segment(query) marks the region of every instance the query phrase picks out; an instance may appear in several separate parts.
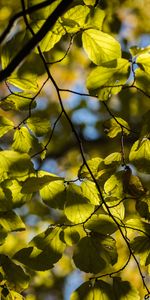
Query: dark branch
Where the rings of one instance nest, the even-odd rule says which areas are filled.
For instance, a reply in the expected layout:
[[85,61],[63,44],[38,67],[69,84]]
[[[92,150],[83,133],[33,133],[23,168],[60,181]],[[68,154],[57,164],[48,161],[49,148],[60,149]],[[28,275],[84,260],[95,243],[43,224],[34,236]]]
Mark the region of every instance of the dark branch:
[[52,27],[53,27],[59,16],[61,16],[73,1],[69,1],[63,0],[62,1],[57,7],[54,11],[47,19],[43,25],[37,33],[38,34],[35,34],[25,46],[24,48],[20,50],[18,54],[16,55],[5,69],[0,72],[0,82],[1,82],[8,78],[7,77],[11,75],[11,74],[19,65],[28,55],[34,48],[45,36]]
[[[23,12],[21,11],[20,11],[17,13],[10,19],[8,24],[6,28],[0,36],[0,44],[1,44],[9,33],[13,26],[13,25],[17,19],[18,19],[23,16]],[[43,2],[30,7],[26,9],[24,13],[26,14],[30,14],[49,5],[54,2],[56,0],[51,0],[51,2],[50,4],[50,1],[48,0],[47,0]]]

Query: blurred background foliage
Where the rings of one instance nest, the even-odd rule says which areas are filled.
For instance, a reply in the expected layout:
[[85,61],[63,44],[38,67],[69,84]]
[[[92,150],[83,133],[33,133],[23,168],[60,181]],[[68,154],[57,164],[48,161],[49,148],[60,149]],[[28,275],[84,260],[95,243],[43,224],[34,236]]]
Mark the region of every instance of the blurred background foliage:
[[[77,129],[78,133],[82,140],[87,159],[99,156],[105,158],[108,154],[120,150],[120,142],[119,138],[110,141],[105,132],[104,121],[108,119],[109,115],[103,103],[98,100],[91,97],[81,96],[66,92],[62,92],[62,98],[67,112]],[[130,57],[129,48],[135,45],[140,47],[144,47],[150,44],[150,0],[101,0],[99,3],[100,8],[104,9],[106,14],[103,27],[104,32],[111,33],[121,44],[124,57]],[[33,272],[30,288],[24,292],[27,300],[53,300],[60,299],[69,300],[69,294],[88,276],[81,272],[76,271],[69,258],[72,254],[71,247],[55,266],[52,270],[43,272]],[[57,125],[52,139],[47,148],[46,156],[43,161],[39,156],[33,159],[36,169],[42,169],[58,175],[64,176],[69,180],[77,178],[77,173],[81,163],[81,159],[77,144],[66,120],[62,117]],[[27,225],[27,229],[25,232],[9,234],[7,240],[1,247],[1,251],[11,255],[21,248],[34,236],[46,228],[50,224],[59,223],[63,223],[64,219],[63,213],[57,210],[49,208],[42,203],[38,194],[35,193],[34,198],[23,206],[16,209]],[[81,39],[80,34],[75,36],[66,57],[61,62],[51,65],[51,72],[60,88],[67,89],[71,89],[83,93],[87,93],[85,86],[86,78],[93,65],[89,60],[81,45]],[[117,95],[111,97],[108,102],[109,107],[116,117],[124,118],[135,132],[125,138],[125,153],[128,154],[134,141],[138,138],[142,125],[142,118],[149,108],[148,98],[135,89],[127,89],[122,91]],[[38,114],[42,114],[43,118],[48,117],[52,125],[54,123],[60,111],[56,93],[52,85],[53,84],[47,83],[40,94],[36,99],[36,106],[32,113]],[[9,21],[10,17],[22,9],[19,1],[0,0],[0,33],[4,30]],[[45,53],[48,62],[56,62],[65,55],[71,39],[67,35],[58,42],[53,49]],[[33,74],[38,74],[38,83],[39,87],[47,77],[39,61],[38,54],[33,53],[29,55],[26,63]],[[14,109],[7,111],[7,107],[0,109],[0,116],[6,116],[14,121],[16,126],[27,116],[28,112],[26,111],[19,112]],[[133,272],[136,267],[134,264],[130,264],[123,272],[123,276],[134,284],[142,294],[142,290],[141,281],[138,275],[133,276]],[[2,149],[8,149],[12,143],[14,131],[13,130],[0,139]],[[127,254],[122,246],[122,241],[116,238],[121,258],[117,264],[116,269],[122,265]],[[9,38],[18,33],[24,26],[22,19],[20,19],[11,31]],[[10,93],[4,82],[0,89],[0,95],[1,99]],[[132,215],[135,205],[134,200],[126,203],[127,212]],[[139,173],[146,187],[149,185],[149,176]],[[40,137],[41,142],[46,142],[49,137],[49,132],[44,137]],[[36,146],[32,150],[32,154],[37,152]],[[16,50],[22,45],[16,44]],[[76,3],[82,3],[82,1],[76,1]],[[136,170],[133,171],[137,174]]]

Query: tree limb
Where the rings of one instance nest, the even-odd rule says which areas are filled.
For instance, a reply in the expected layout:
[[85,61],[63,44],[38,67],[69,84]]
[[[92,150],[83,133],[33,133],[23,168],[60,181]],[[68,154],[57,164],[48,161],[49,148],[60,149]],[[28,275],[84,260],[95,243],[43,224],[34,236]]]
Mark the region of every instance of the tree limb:
[[[2,33],[0,36],[0,44],[2,43],[12,28],[15,21],[21,17],[23,16],[23,12],[21,11],[20,11],[13,16],[12,17],[9,21],[9,22],[6,28]],[[50,4],[50,2],[51,1],[47,0],[41,3],[39,3],[26,9],[24,13],[27,15],[27,14],[31,14],[32,13],[49,5],[55,1],[56,0],[52,0]]]
[[70,5],[73,1],[62,0],[61,2],[54,11],[47,19],[43,25],[37,33],[37,34],[34,35],[25,46],[23,49],[21,49],[4,70],[0,71],[0,82],[5,81],[19,65],[29,54],[34,48],[45,36],[48,32],[54,25],[56,21],[65,11]]

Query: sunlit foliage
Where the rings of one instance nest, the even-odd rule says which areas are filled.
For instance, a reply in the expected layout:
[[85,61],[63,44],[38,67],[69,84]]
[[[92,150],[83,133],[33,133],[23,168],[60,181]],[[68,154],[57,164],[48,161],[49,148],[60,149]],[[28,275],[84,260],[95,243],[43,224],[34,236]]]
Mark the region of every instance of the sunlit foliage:
[[[141,300],[150,298],[149,276],[150,268],[150,193],[149,189],[150,167],[150,44],[149,1],[118,1],[74,0],[70,1],[60,0],[46,1],[34,0],[2,1],[0,8],[0,84],[0,213],[0,299],[5,300],[45,300],[49,299],[94,300]],[[73,283],[70,290],[71,279]]]

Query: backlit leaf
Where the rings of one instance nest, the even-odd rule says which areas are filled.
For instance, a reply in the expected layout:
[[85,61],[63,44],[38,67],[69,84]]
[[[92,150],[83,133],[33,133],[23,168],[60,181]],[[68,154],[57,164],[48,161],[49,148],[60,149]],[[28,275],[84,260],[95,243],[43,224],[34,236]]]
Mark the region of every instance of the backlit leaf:
[[141,230],[146,233],[149,234],[150,228],[150,224],[146,222],[145,222],[138,217],[136,217],[128,219],[125,223],[125,225],[130,227],[131,231],[133,227],[133,230],[136,229],[138,230],[136,231]]
[[115,300],[139,300],[141,299],[138,291],[134,286],[133,287],[129,281],[121,281],[121,278],[117,277],[116,276],[113,280],[113,287],[115,298]]
[[[87,164],[89,167],[91,171],[95,178],[97,178],[98,173],[100,165],[103,161],[103,159],[99,157],[95,157],[95,158],[90,159],[92,160],[87,160]],[[83,165],[79,170],[78,175],[79,173],[79,178],[86,178],[91,180],[92,179],[90,174],[89,171],[85,165]]]
[[4,244],[6,238],[8,233],[6,229],[0,224],[0,247],[3,243]]
[[108,63],[103,64],[103,66],[101,66],[94,68],[88,76],[86,84],[88,89],[92,94],[97,95],[100,100],[107,100],[112,94],[116,94],[119,93],[122,88],[123,84],[127,81],[129,74],[129,70],[130,64],[127,59],[119,58],[116,60],[114,60]]
[[38,89],[37,79],[37,75],[34,74],[29,72],[29,71],[25,73],[22,74],[20,71],[14,71],[10,77],[9,76],[8,82],[18,88],[24,91],[29,91],[36,92]]
[[[72,33],[76,32],[80,30],[80,28],[83,28],[87,20],[87,17],[90,11],[91,10],[87,7],[82,5],[77,5],[67,11],[63,16],[62,18],[61,18],[65,27],[67,31],[67,32]],[[70,27],[69,25],[69,21],[75,23],[70,23]],[[68,24],[67,22],[68,20]]]
[[27,155],[29,154],[24,154],[14,151],[9,150],[5,150],[0,152],[0,179],[5,179],[9,177],[13,178],[17,177],[23,180],[24,176],[27,176],[32,170],[33,172],[33,166],[29,156]]
[[111,197],[118,198],[118,199],[122,196],[123,192],[122,175],[124,174],[121,172],[117,172],[117,173],[113,175],[105,182],[104,187],[104,191],[106,195]]
[[26,92],[17,92],[19,93],[11,94],[2,101],[0,102],[0,106],[3,110],[7,111],[12,110],[18,111],[18,110],[22,111],[23,110],[29,110],[30,104],[32,109],[36,107],[36,102],[34,101],[33,100],[31,105],[32,95],[33,97],[33,95],[25,93]]
[[47,247],[51,248],[50,249],[51,254],[52,256],[52,251],[54,256],[54,257],[61,254],[61,256],[65,248],[65,244],[60,240],[60,235],[62,231],[63,230],[59,227],[54,228],[52,227],[47,229],[38,235],[33,238],[30,242],[30,245],[37,247],[39,249],[43,250]]
[[139,54],[136,60],[136,62],[140,68],[144,70],[146,72],[150,74],[150,46],[149,46],[145,48],[145,53],[141,53],[140,56]]
[[115,152],[110,154],[106,157],[105,157],[104,161],[105,165],[112,165],[110,166],[116,165],[116,166],[121,164],[122,158],[121,153],[119,152]]
[[145,139],[142,140],[140,144],[138,139],[133,145],[130,152],[129,157],[130,162],[134,164],[137,168],[140,171],[145,173],[149,173],[150,171],[150,140],[145,138]]
[[20,294],[15,291],[11,290],[9,292],[10,299],[9,297],[8,300],[24,300],[24,297]]
[[38,151],[41,150],[40,144],[39,143],[37,139],[32,135],[31,135],[26,127],[22,127],[20,128],[15,130],[13,142],[12,147],[15,150],[22,153],[27,153],[31,150],[35,148],[37,152]]
[[4,187],[0,187],[0,212],[4,212],[12,209],[12,200],[11,191]]
[[16,231],[20,231],[25,230],[25,225],[21,219],[15,212],[11,211],[7,211],[7,212],[0,213],[0,223],[3,228],[4,226],[4,228],[7,232]]
[[[97,8],[91,8],[89,13],[87,17],[86,27],[89,28],[87,27],[91,28],[89,27],[95,28],[101,30],[102,28],[103,23],[105,15],[105,14],[104,10],[99,9],[101,8],[95,7]],[[87,0],[87,1],[91,2],[93,1]],[[91,5],[90,3],[89,5]]]
[[92,203],[90,204],[99,205],[101,203],[101,199],[98,191],[94,182],[89,181],[85,180],[87,181],[84,181],[81,185],[82,192],[85,197]]
[[92,231],[97,232],[101,234],[110,234],[114,233],[117,229],[117,227],[113,220],[112,219],[109,215],[101,214],[97,215],[93,215],[85,224],[85,228],[86,228]]
[[19,265],[15,264],[9,257],[2,254],[0,255],[1,265],[5,274],[5,278],[11,285],[16,291],[20,292],[28,287],[29,282],[30,278]]
[[19,207],[28,201],[30,201],[32,196],[32,194],[25,194],[21,192],[22,188],[22,183],[21,183],[18,181],[14,179],[15,180],[9,180],[5,181],[4,186],[8,189],[6,190],[11,192],[11,194],[12,200],[11,198],[12,203],[12,207],[14,208]]
[[[58,260],[59,260],[59,258],[54,260],[53,258],[51,261],[51,255],[50,250],[49,248],[45,248],[44,250],[37,249],[36,247],[27,247],[29,248],[24,248],[20,250],[15,254],[13,258],[19,262],[30,268],[34,270],[40,271],[44,271],[52,268],[54,263]],[[53,254],[52,255],[53,257]],[[57,254],[56,255],[57,257]]]
[[94,6],[96,2],[96,0],[84,0],[84,3],[87,5],[93,5]]
[[138,59],[139,58],[144,54],[148,54],[150,50],[150,46],[144,47],[141,48],[136,46],[131,46],[129,50],[132,55],[133,56],[137,58]]
[[[63,27],[60,22],[56,22],[52,30],[49,30],[48,32],[39,44],[40,48],[42,52],[46,52],[52,49],[57,42],[58,42],[65,33],[65,31]],[[35,34],[36,33],[37,33],[42,26],[45,22],[45,20],[39,20],[32,22],[30,25]],[[29,31],[27,34],[27,38],[29,38],[31,34]],[[38,53],[38,51],[39,50],[35,49],[35,52]]]
[[[110,202],[109,205],[109,210],[114,217],[116,218],[117,222],[119,221],[117,220],[123,220],[125,216],[125,207],[123,203],[124,202],[120,202],[118,198],[118,201],[114,201],[116,200]],[[106,206],[103,206],[105,210],[106,211],[108,210],[104,207]],[[109,198],[106,198],[105,201],[106,201],[106,199],[108,200]],[[120,203],[118,203],[119,201]],[[111,198],[110,199],[111,201]]]
[[[30,14],[30,18],[34,20],[42,20],[40,19],[46,20],[48,16],[52,14],[52,13],[60,2],[62,1],[60,0],[56,0],[52,3],[51,3],[47,6],[39,10],[37,10]],[[29,0],[27,1],[28,7],[29,7],[33,6],[41,2],[39,1],[41,0]]]
[[64,181],[62,180],[55,180],[57,181],[52,181],[44,185],[40,191],[40,195],[44,203],[49,206],[53,208],[63,209],[66,201],[66,195]]
[[48,118],[43,116],[42,117],[42,113],[40,117],[40,115],[32,115],[32,117],[30,118],[28,118],[27,123],[28,127],[33,131],[35,135],[40,136],[42,136],[46,134],[50,131],[50,123]]
[[150,73],[144,71],[138,68],[135,71],[135,79],[136,77],[135,83],[134,85],[141,90],[146,94],[150,95]]
[[83,222],[91,215],[94,210],[94,205],[92,205],[82,192],[81,187],[78,186],[74,184],[69,184],[69,188],[67,190],[67,200],[64,211],[66,216],[70,221],[75,223],[75,224]]
[[76,227],[68,226],[70,227],[66,227],[63,231],[63,239],[67,245],[72,246],[72,245],[77,243],[79,241],[80,237],[79,233],[76,229]]
[[138,200],[136,203],[136,208],[141,217],[146,218],[144,219],[150,220],[150,197],[148,194],[147,196],[145,195],[146,196],[139,199]]
[[138,254],[140,258],[140,261],[141,265],[146,265],[150,264],[150,241],[149,236],[141,235],[142,236],[135,237],[131,243],[131,246],[135,254]]
[[1,53],[1,59],[2,69],[6,68],[10,62],[14,57],[16,54],[24,44],[25,42],[24,37],[25,35],[23,31],[21,31],[18,33],[13,35],[13,37],[7,42],[3,45]]
[[126,121],[119,117],[117,117],[116,120],[113,118],[110,119],[104,122],[104,127],[107,134],[110,138],[112,138],[116,137],[119,133],[123,133],[128,135],[129,133],[130,128],[129,127],[128,123]]
[[98,273],[104,269],[108,264],[114,264],[117,260],[117,254],[115,246],[115,241],[113,238],[106,236],[98,234],[99,235],[93,234],[93,236],[86,237],[82,238],[76,246],[75,249],[73,257],[74,262],[76,266],[77,267],[81,270],[88,273],[94,273],[94,274]]
[[13,129],[14,125],[12,121],[7,118],[6,118],[2,116],[0,116],[0,136],[1,138],[4,134]]
[[41,271],[47,270],[53,267],[53,263],[54,264],[60,259],[65,248],[65,244],[60,240],[60,236],[61,229],[59,228],[49,228],[44,232],[35,237],[30,243],[31,246],[27,248],[24,248],[20,250],[14,255],[14,259],[15,259],[20,262],[32,269],[36,270]]
[[84,31],[82,35],[82,40],[84,49],[86,52],[89,58],[97,65],[99,65],[105,62],[115,59],[119,58],[121,55],[121,48],[119,42],[116,40],[110,35],[95,29],[89,29],[85,31]]
[[54,174],[49,173],[41,170],[37,174],[37,176],[28,177],[24,182],[23,184],[22,191],[20,192],[25,193],[31,193],[36,192],[43,188],[43,187],[51,182],[56,181],[62,179]]
[[115,300],[113,294],[112,288],[111,285],[101,280],[97,280],[93,286],[91,281],[88,281],[84,283],[72,293],[70,300]]

